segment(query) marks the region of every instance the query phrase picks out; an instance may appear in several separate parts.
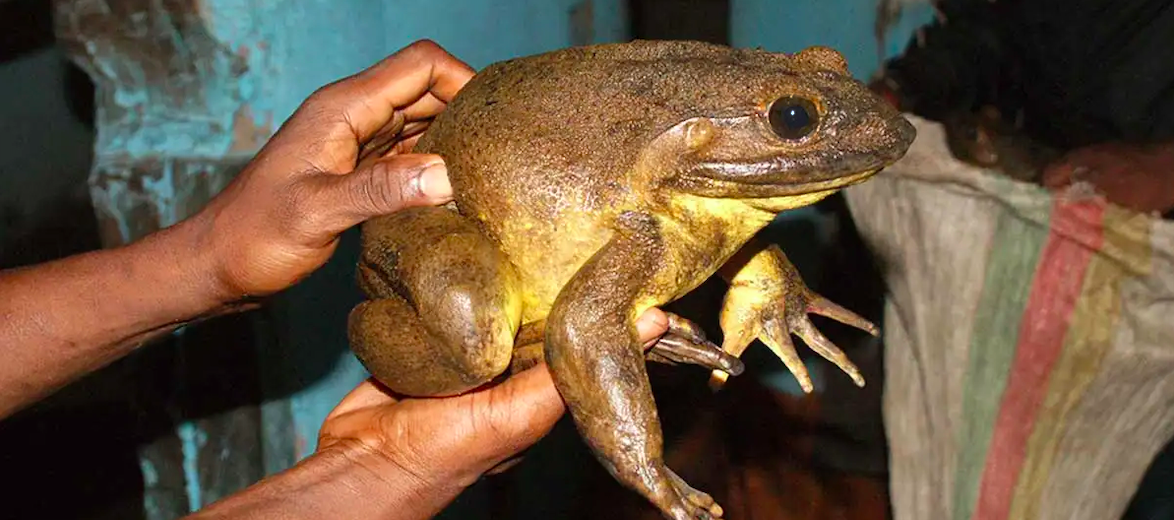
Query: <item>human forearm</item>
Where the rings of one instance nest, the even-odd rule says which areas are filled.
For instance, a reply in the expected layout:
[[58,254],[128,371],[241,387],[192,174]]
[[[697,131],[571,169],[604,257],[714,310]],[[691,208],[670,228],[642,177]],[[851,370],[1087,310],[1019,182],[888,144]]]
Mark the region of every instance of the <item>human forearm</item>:
[[235,495],[213,504],[191,516],[189,520],[302,519],[326,520],[330,519],[375,518],[391,520],[422,520],[434,517],[466,487],[458,482],[437,482],[395,464],[389,459],[357,443],[341,443],[314,454],[291,469],[268,478]]
[[0,273],[0,360],[0,418],[8,415],[89,372],[110,363],[150,339],[206,315],[222,312],[228,308],[207,254],[201,246],[202,239],[193,223],[189,222],[162,231],[128,246],[85,254],[37,266]]

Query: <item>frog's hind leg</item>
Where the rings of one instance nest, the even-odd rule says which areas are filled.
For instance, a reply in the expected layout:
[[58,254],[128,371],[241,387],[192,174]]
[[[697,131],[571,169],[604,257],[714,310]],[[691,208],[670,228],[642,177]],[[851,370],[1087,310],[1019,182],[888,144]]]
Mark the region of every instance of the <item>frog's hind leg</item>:
[[722,518],[722,510],[710,496],[691,487],[666,466],[663,456],[663,439],[659,420],[645,366],[645,355],[634,324],[639,312],[643,312],[642,294],[652,282],[657,263],[664,256],[664,246],[656,220],[649,216],[628,212],[617,218],[617,235],[591,258],[562,289],[546,321],[546,358],[555,383],[584,439],[605,468],[623,484],[645,497],[670,520],[713,520]]
[[374,377],[395,392],[415,396],[457,395],[485,384],[508,369],[522,310],[518,279],[512,265],[496,245],[483,235],[474,223],[446,208],[427,207],[410,209],[368,221],[363,227],[363,251],[359,269],[359,283],[370,299],[357,306],[350,315],[348,329],[352,350]]

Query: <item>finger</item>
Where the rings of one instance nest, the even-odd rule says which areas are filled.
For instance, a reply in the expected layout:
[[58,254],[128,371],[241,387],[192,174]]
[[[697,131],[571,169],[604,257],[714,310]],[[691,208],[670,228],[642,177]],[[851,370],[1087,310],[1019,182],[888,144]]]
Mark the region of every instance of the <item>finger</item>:
[[503,383],[478,394],[484,405],[472,407],[479,416],[475,422],[479,431],[475,433],[475,441],[483,455],[495,464],[534,444],[549,432],[565,411],[564,403],[545,364],[541,364],[511,377]]
[[372,407],[393,404],[397,401],[387,390],[387,389],[372,378],[368,378],[347,394],[333,410],[328,415],[326,420],[355,411]]
[[404,115],[400,112],[395,112],[390,120],[368,140],[361,145],[358,156],[358,164],[356,168],[362,168],[383,157],[400,140],[407,125]]
[[393,153],[403,154],[412,153],[416,145],[422,136],[422,134],[418,134],[398,142],[393,149]]
[[441,102],[449,102],[474,74],[474,70],[431,41],[418,41],[369,68],[355,75],[327,86],[314,93],[304,106],[313,106],[312,112],[340,113],[360,142],[365,141],[385,124],[397,109],[412,105],[428,93]]
[[646,349],[650,348],[655,345],[658,339],[667,332],[669,325],[669,318],[663,311],[657,308],[650,308],[641,315],[637,320],[635,324],[639,340],[644,343]]
[[[368,167],[373,163],[393,154],[403,154],[411,152],[430,124],[430,121],[414,121],[402,124],[404,120],[398,111],[395,117],[371,139],[361,147],[356,170]],[[337,172],[343,174],[350,172]]]
[[317,202],[319,210],[325,214],[324,232],[338,233],[375,216],[389,214],[408,207],[441,204],[451,200],[451,191],[443,161],[438,156],[421,154],[403,154],[383,158],[346,175],[313,177],[306,181],[326,183]]
[[405,107],[401,110],[407,121],[412,122],[427,120],[436,117],[447,107],[447,103],[429,92],[424,94],[420,99]]

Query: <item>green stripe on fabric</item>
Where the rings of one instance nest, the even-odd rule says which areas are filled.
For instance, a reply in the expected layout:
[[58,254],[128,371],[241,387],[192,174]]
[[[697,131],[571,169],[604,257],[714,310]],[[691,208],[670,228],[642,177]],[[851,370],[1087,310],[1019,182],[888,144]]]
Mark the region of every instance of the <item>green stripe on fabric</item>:
[[1025,221],[1008,212],[1001,212],[999,218],[997,232],[991,244],[989,260],[971,342],[962,403],[962,424],[956,440],[957,458],[955,468],[952,519],[968,520],[973,512],[995,421],[1015,351],[1021,320],[1031,287],[1026,281],[1033,278],[1047,234],[1047,223],[1039,224]]

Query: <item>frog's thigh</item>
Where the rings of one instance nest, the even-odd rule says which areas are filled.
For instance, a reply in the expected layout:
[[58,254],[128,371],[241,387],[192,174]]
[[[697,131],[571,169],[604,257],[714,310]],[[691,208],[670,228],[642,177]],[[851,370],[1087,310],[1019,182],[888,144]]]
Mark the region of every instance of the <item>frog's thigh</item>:
[[546,359],[556,384],[579,430],[597,457],[616,478],[648,499],[672,520],[720,517],[720,509],[709,496],[689,487],[664,464],[662,433],[645,367],[644,353],[635,326],[636,300],[650,283],[649,278],[664,254],[654,219],[643,215],[627,213],[620,217],[616,236],[589,260],[561,291],[546,321]]
[[508,367],[521,313],[521,298],[515,271],[504,255],[473,223],[446,208],[414,208],[373,220],[363,226],[363,256],[360,263],[360,284],[370,299],[353,309],[348,325],[352,349],[372,375],[396,392],[408,395],[430,396],[460,394],[488,382]]

